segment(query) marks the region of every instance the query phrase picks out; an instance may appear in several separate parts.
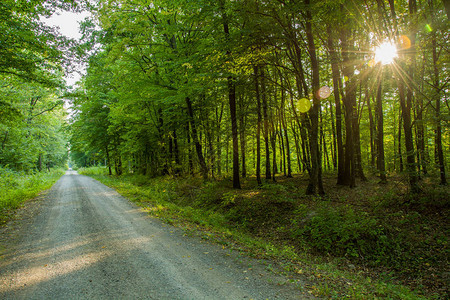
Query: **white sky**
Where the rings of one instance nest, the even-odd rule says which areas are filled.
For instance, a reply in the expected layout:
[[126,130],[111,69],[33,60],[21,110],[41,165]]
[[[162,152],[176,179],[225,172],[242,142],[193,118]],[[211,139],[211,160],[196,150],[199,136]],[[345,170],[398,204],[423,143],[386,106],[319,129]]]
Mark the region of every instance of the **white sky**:
[[[64,12],[57,12],[49,18],[42,18],[41,21],[50,26],[59,28],[59,32],[67,37],[77,40],[81,38],[81,34],[79,31],[79,23],[87,17],[91,15],[90,12],[85,11],[80,13],[76,13],[63,11]],[[73,85],[82,77],[78,72],[74,72],[70,74],[65,78],[68,85]],[[84,73],[84,68],[81,66],[77,66],[78,71]]]

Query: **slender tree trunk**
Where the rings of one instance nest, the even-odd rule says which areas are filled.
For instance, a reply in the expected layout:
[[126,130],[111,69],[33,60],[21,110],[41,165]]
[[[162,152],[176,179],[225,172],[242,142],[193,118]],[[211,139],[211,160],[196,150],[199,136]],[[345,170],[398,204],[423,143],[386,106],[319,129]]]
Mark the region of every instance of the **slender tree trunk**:
[[[438,163],[440,174],[440,184],[445,185],[447,184],[445,168],[445,164],[442,145],[442,131],[441,118],[442,118],[440,109],[441,105],[441,99],[440,92],[441,94],[440,83],[440,77],[438,65],[438,58],[437,47],[436,34],[434,30],[432,33],[432,50],[433,64],[434,86],[436,90],[435,95],[436,100],[435,109],[436,122],[435,137],[435,159]],[[445,6],[447,13],[450,19],[450,1],[445,1]],[[433,14],[434,11],[434,1],[432,0],[428,3],[430,3],[430,9]]]
[[278,125],[278,137],[279,141],[280,161],[280,172],[283,171],[285,177],[287,175],[286,172],[286,155],[284,141],[283,135],[282,120],[281,122],[282,114],[280,110],[280,116],[279,114],[280,121]]
[[190,125],[192,132],[192,138],[194,142],[195,147],[202,174],[204,179],[208,179],[208,169],[202,152],[202,148],[198,138],[196,127],[195,125],[191,101],[189,97],[186,97],[185,100],[187,107],[189,118]]
[[[288,134],[286,117],[285,114],[284,110],[285,104],[285,96],[286,98],[285,92],[283,87],[282,86],[281,93],[281,106],[280,110],[281,114],[280,118],[280,122],[283,127],[283,129],[281,132],[282,135],[281,140],[283,140],[283,135],[285,139],[285,147],[283,147],[284,152],[285,151],[287,166],[287,172],[286,176],[291,179],[292,175],[291,160],[290,147]],[[284,166],[285,170],[285,174],[286,172],[286,165]],[[301,152],[297,152],[297,157],[300,153]]]
[[345,115],[346,137],[345,145],[344,166],[343,180],[342,184],[347,185],[351,187],[355,187],[355,160],[353,122],[353,118],[355,118],[356,98],[356,87],[354,75],[354,61],[351,56],[350,53],[354,51],[353,46],[349,43],[353,43],[348,29],[343,29],[341,32],[342,54],[343,62],[343,74],[347,79],[345,90],[344,105],[346,113]]
[[270,154],[269,127],[268,106],[266,89],[265,82],[265,76],[264,67],[259,67],[261,79],[260,81],[261,83],[261,95],[263,115],[264,134],[265,150],[266,157],[265,162],[265,178],[268,180],[272,179],[271,178]]
[[227,78],[228,82],[229,102],[231,122],[232,132],[233,154],[233,188],[237,189],[241,189],[239,174],[239,156],[238,133],[238,129],[236,117],[236,99],[235,84],[234,80],[231,76]]
[[209,164],[209,168],[211,172],[211,178],[215,178],[214,168],[215,166],[215,157],[213,145],[213,135],[211,126],[210,126],[208,117],[206,117],[206,133],[205,131],[207,141],[208,151]]
[[223,113],[224,106],[222,102],[221,108],[219,113],[217,106],[216,109],[216,114],[217,134],[216,140],[217,154],[217,172],[218,176],[222,176],[222,167],[221,152],[222,146],[220,136],[221,138],[221,131],[220,133],[221,124]]
[[188,171],[191,176],[195,175],[194,174],[193,160],[192,151],[191,139],[190,128],[190,119],[186,124],[186,133],[188,149]]
[[108,173],[111,177],[112,173],[111,164],[110,160],[110,156],[108,146],[105,147],[107,157],[107,161],[108,169],[109,173]]
[[240,143],[241,149],[242,169],[242,177],[245,178],[247,174],[246,161],[246,141],[245,120],[245,116],[243,106],[244,108],[243,102],[242,104],[243,100],[242,98],[240,102],[241,103],[240,107],[241,111],[240,118],[239,116],[240,124]]
[[276,155],[276,131],[274,127],[274,124],[273,119],[271,122],[272,132],[270,135],[271,144],[272,150],[272,164],[273,168],[272,173],[272,181],[276,182],[276,178],[275,177],[277,172],[278,172],[277,168]]
[[336,113],[336,132],[337,154],[337,167],[338,169],[337,184],[344,184],[344,151],[342,139],[342,114],[341,110],[340,87],[340,75],[338,63],[338,59],[333,40],[333,34],[331,31],[330,25],[327,28],[327,42],[330,53],[332,73],[333,84],[335,105]]
[[377,80],[377,91],[376,102],[377,124],[377,165],[379,173],[380,181],[382,184],[387,182],[385,166],[384,142],[384,129],[382,99],[382,84],[381,80],[382,76],[381,69],[380,71],[379,77]]
[[335,119],[333,111],[333,109],[331,101],[330,102],[330,107],[329,105],[330,111],[332,135],[332,154],[333,170],[337,171],[337,149],[336,132]]
[[260,167],[261,163],[261,152],[260,145],[261,125],[262,121],[261,108],[261,102],[259,88],[259,70],[258,66],[254,66],[255,82],[255,89],[257,105],[257,122],[256,143],[256,177],[258,185],[262,185],[261,176],[261,171]]
[[[361,110],[355,109],[356,115],[354,119],[353,120],[353,127],[355,146],[354,144],[355,154],[355,167],[356,175],[363,181],[367,181],[367,178],[365,176],[363,168],[362,159],[361,147],[360,128],[360,116],[362,113],[362,109]],[[360,98],[359,105],[360,103],[362,108],[363,107],[363,103],[366,102],[362,100],[361,89],[360,90]],[[369,98],[368,94],[366,97]]]
[[298,136],[295,129],[295,124],[293,121],[291,124],[291,129],[293,133],[294,141],[295,146],[297,155],[296,154],[297,159],[298,169],[299,173],[303,171],[301,157],[301,151],[298,139]]
[[401,107],[399,112],[400,116],[399,115],[398,132],[398,147],[399,165],[399,171],[402,172],[403,172],[404,168],[402,150],[401,144],[402,128],[402,124],[403,124],[402,120],[403,120],[402,118]]
[[406,167],[408,174],[410,186],[413,193],[417,193],[418,191],[416,170],[415,165],[414,148],[412,132],[411,119],[411,107],[405,98],[404,90],[405,88],[403,82],[399,82],[399,94],[401,106],[402,107],[403,127],[405,136],[406,160],[407,160]]
[[[232,134],[233,154],[233,188],[237,189],[241,189],[239,174],[239,153],[238,134],[238,130],[236,112],[236,95],[235,78],[231,75],[227,77],[228,91],[228,96],[230,113]],[[225,4],[223,0],[219,2],[220,4],[222,12],[223,26],[224,33],[227,40],[229,40],[229,23],[228,16],[225,11]],[[231,56],[231,51],[227,50],[227,56]]]
[[305,0],[305,4],[308,6],[306,13],[307,17],[306,24],[306,31],[308,50],[311,59],[312,79],[313,105],[309,112],[309,116],[311,121],[310,140],[311,168],[310,178],[306,193],[309,194],[324,194],[321,172],[322,172],[321,161],[321,156],[319,148],[318,139],[320,102],[320,99],[317,93],[320,87],[319,67],[316,55],[316,49],[312,32],[312,17],[310,5],[310,0]]
[[[374,135],[375,127],[374,123],[372,110],[371,105],[370,97],[367,97],[367,104],[369,119],[369,124],[370,144],[370,148],[371,154],[370,165],[374,170],[375,168],[375,158],[376,156],[374,142]],[[368,91],[365,92],[368,93]]]

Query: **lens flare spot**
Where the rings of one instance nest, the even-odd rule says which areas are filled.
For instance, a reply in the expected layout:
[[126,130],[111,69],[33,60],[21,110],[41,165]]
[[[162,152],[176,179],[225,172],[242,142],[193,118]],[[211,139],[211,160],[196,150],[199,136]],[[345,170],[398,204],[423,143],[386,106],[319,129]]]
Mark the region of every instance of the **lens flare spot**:
[[372,60],[369,60],[368,65],[370,67],[372,67],[376,65],[376,63],[374,59],[370,59]]
[[405,35],[401,35],[399,38],[399,44],[401,49],[409,49],[411,46],[411,42],[409,38]]
[[331,89],[327,86],[325,86],[321,87],[318,91],[318,98],[323,99],[325,99],[329,97],[331,93]]
[[397,47],[396,49],[395,45],[390,42],[385,42],[376,47],[375,50],[375,61],[384,65],[393,63],[395,58],[398,56],[397,51]]
[[425,30],[428,32],[432,32],[432,28],[430,24],[426,24],[425,26]]
[[311,107],[311,103],[309,99],[305,98],[303,98],[298,101],[297,106],[298,110],[302,113],[305,113],[309,111]]

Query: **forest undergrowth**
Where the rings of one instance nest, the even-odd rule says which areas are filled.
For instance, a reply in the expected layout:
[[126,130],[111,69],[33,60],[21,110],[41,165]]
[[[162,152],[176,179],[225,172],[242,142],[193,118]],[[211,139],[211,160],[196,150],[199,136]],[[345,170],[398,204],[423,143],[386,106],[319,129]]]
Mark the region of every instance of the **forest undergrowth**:
[[14,214],[15,210],[21,206],[26,201],[34,198],[41,192],[50,188],[65,172],[63,169],[51,169],[50,171],[34,172],[30,173],[15,171],[0,166],[0,225],[6,223]]
[[277,177],[277,182],[268,182],[258,187],[254,178],[244,179],[241,191],[232,189],[231,178],[206,181],[199,179],[174,178],[170,177],[150,178],[138,175],[106,176],[104,168],[92,168],[79,171],[91,176],[112,187],[153,215],[195,234],[201,233],[202,237],[248,253],[254,257],[276,259],[289,277],[303,276],[312,282],[306,287],[311,294],[327,298],[369,299],[383,297],[395,299],[449,299],[448,248],[449,187],[437,185],[438,178],[426,177],[421,180],[422,193],[412,197],[407,191],[407,180],[402,176],[391,176],[387,184],[379,184],[378,178],[372,177],[366,182],[359,182],[356,188],[336,186],[334,175],[324,175],[324,183],[327,193],[324,197],[304,196],[308,181],[307,175],[296,175],[292,178]]

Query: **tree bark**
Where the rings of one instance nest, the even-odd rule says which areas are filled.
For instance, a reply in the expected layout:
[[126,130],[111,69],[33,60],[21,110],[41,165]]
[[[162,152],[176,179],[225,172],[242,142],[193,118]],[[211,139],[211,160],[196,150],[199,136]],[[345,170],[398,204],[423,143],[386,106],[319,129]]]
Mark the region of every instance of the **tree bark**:
[[[375,127],[374,123],[372,110],[370,101],[370,97],[367,97],[367,103],[369,118],[369,124],[370,140],[370,144],[371,156],[370,165],[374,170],[375,168],[375,157],[376,157],[374,141],[374,135]],[[368,93],[368,91],[365,92]]]
[[259,67],[261,79],[260,81],[261,83],[261,95],[263,114],[264,135],[265,149],[265,157],[266,155],[265,164],[265,178],[270,181],[271,177],[271,167],[270,163],[271,157],[270,157],[269,124],[268,109],[267,96],[265,82],[265,78],[264,67]]
[[[320,103],[320,99],[317,93],[320,87],[319,67],[316,55],[316,50],[312,30],[312,19],[311,8],[307,6],[306,17],[307,15],[306,26],[306,32],[309,56],[311,60],[312,78],[313,105],[309,112],[311,124],[310,135],[311,170],[309,183],[306,192],[308,194],[317,194],[323,195],[324,193],[322,178],[321,158],[318,141],[319,119]],[[305,0],[305,5],[310,6],[310,0]]]
[[258,66],[254,66],[255,84],[255,90],[257,105],[257,121],[256,142],[256,177],[258,185],[262,185],[261,176],[261,171],[260,169],[261,161],[260,136],[261,132],[261,124],[262,120],[261,109],[261,102],[259,90],[259,70]]
[[[382,76],[382,70],[380,70],[379,78],[377,80],[377,91],[376,102],[377,124],[377,165],[379,173],[380,181],[382,184],[387,182],[385,166],[384,140],[384,125],[382,101],[382,84],[381,80]],[[382,66],[379,67],[382,68]]]
[[356,96],[356,85],[354,81],[354,61],[350,55],[350,53],[354,51],[353,46],[350,46],[351,40],[350,34],[348,29],[343,29],[341,32],[342,54],[343,64],[343,69],[342,73],[347,80],[345,88],[344,105],[346,113],[345,117],[346,137],[345,144],[344,165],[343,180],[342,184],[347,185],[351,187],[355,187],[355,162],[354,145],[353,118],[355,118]]
[[[442,145],[442,134],[441,115],[440,108],[441,104],[440,91],[441,93],[440,84],[440,77],[438,65],[438,56],[437,49],[436,34],[434,30],[432,33],[432,50],[433,64],[434,86],[436,90],[435,95],[436,100],[435,109],[436,123],[435,136],[435,151],[439,168],[440,174],[440,184],[445,185],[447,184],[445,168],[445,164]],[[450,1],[446,0],[445,5],[449,19],[450,17]],[[434,12],[434,3],[432,0],[428,3],[430,3],[430,9],[433,14]]]
[[241,99],[240,104],[241,113],[239,118],[240,122],[240,142],[241,150],[242,170],[242,177],[245,178],[247,174],[246,161],[246,138],[245,133],[246,135],[245,126],[245,115],[244,110],[243,99]]
[[[227,76],[228,93],[228,97],[230,113],[232,134],[233,161],[233,188],[237,189],[241,189],[239,174],[239,153],[238,134],[238,130],[236,112],[236,95],[235,78],[231,75]],[[230,33],[229,30],[229,25],[228,16],[225,11],[225,4],[223,0],[220,3],[222,14],[223,28],[225,36],[228,41]],[[228,57],[232,54],[228,49],[226,53]]]
[[344,179],[344,151],[342,137],[342,114],[341,110],[340,89],[340,73],[338,63],[338,59],[335,46],[334,48],[333,35],[330,26],[327,26],[327,43],[330,53],[332,73],[333,84],[335,105],[336,113],[336,132],[337,154],[337,167],[338,169],[337,184],[343,184],[345,180]]
[[189,117],[189,121],[192,132],[192,138],[194,142],[195,147],[201,170],[202,175],[204,179],[208,179],[208,171],[206,163],[202,152],[202,148],[198,138],[197,131],[195,124],[193,112],[192,105],[191,101],[189,97],[186,97],[185,100],[187,107]]
[[[291,178],[292,176],[291,160],[290,151],[290,147],[287,128],[287,123],[284,109],[285,105],[285,99],[286,95],[285,94],[284,88],[282,85],[281,94],[280,116],[280,122],[283,128],[283,130],[281,133],[281,140],[285,139],[285,143],[284,141],[285,147],[282,148],[285,152],[287,165],[287,173],[286,170],[286,166],[284,167],[287,178]],[[299,156],[299,151],[298,154]]]

